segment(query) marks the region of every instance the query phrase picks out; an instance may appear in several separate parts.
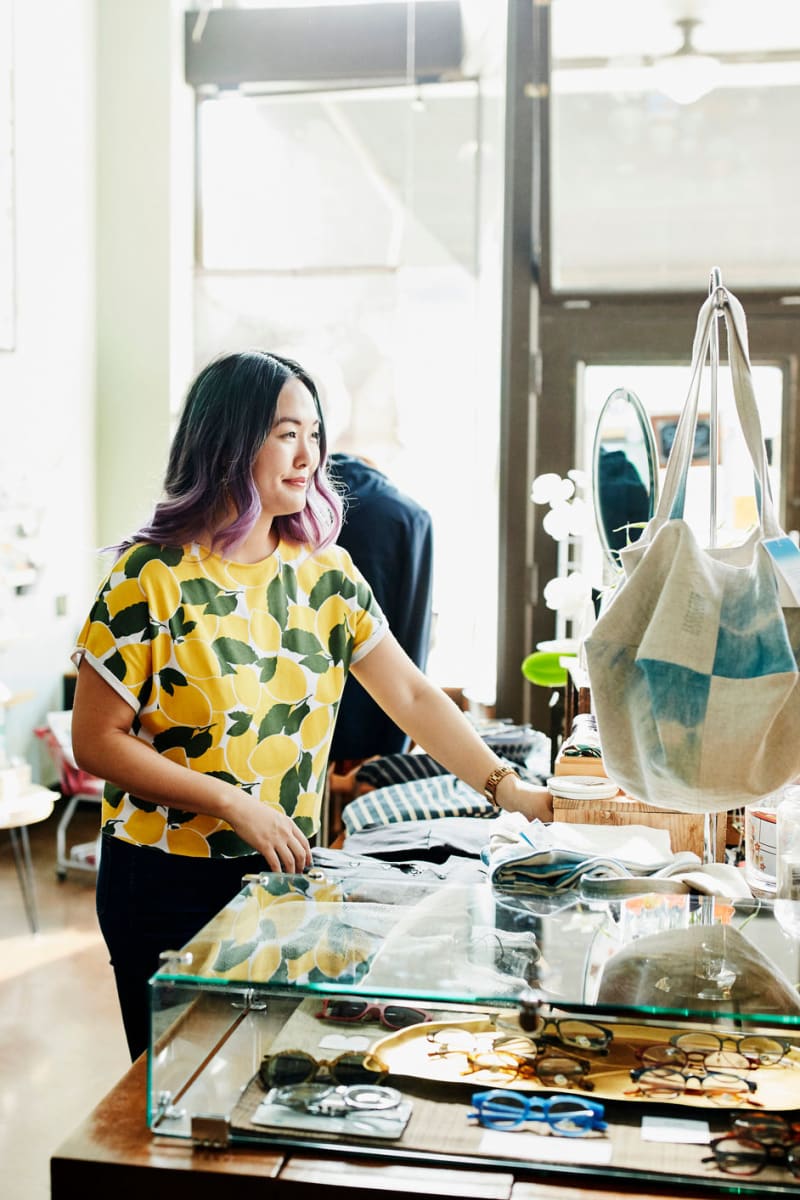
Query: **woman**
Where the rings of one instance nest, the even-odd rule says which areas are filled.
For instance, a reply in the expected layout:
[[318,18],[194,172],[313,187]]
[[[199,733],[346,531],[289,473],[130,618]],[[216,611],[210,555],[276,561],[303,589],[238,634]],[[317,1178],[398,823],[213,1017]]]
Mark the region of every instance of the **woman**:
[[396,643],[370,590],[345,551],[333,543],[341,523],[340,501],[327,482],[324,426],[315,384],[296,362],[262,352],[229,354],[205,367],[189,390],[169,455],[163,497],[149,523],[124,543],[79,636],[73,658],[79,668],[72,722],[73,750],[80,766],[107,781],[102,810],[103,841],[97,888],[98,916],[114,970],[131,1058],[146,1050],[148,1039],[148,978],[158,969],[161,950],[183,946],[240,890],[244,873],[268,871],[301,872],[311,864],[310,838],[318,831],[332,728],[348,669],[413,741],[480,792],[487,787],[501,807],[548,819],[549,793],[524,783],[498,760],[447,696],[427,680]]

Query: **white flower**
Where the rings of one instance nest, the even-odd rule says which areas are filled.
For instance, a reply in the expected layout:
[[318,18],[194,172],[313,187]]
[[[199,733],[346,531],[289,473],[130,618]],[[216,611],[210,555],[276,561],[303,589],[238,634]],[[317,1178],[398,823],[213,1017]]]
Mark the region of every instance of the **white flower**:
[[560,502],[568,500],[574,495],[575,485],[570,479],[563,479],[556,473],[546,473],[536,477],[533,482],[531,490],[531,501],[536,504],[543,504],[547,503],[553,506]]
[[560,502],[553,505],[550,510],[543,518],[543,529],[557,542],[565,541],[569,536],[572,530],[572,509],[569,502]]
[[591,599],[591,584],[581,572],[573,572],[566,576],[555,577],[544,586],[543,594],[546,606],[552,610],[560,612],[566,620],[580,620],[585,613],[587,604]]

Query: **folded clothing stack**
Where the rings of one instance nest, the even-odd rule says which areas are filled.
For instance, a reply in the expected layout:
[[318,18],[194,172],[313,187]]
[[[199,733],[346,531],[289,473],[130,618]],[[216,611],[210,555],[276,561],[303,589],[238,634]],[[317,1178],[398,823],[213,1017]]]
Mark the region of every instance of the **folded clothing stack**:
[[700,858],[689,851],[672,855],[668,832],[643,826],[609,827],[553,823],[546,825],[539,821],[528,822],[518,814],[501,814],[481,858],[487,866],[490,881],[498,889],[525,894],[546,894],[575,887],[585,879],[616,879],[671,876],[700,865]]

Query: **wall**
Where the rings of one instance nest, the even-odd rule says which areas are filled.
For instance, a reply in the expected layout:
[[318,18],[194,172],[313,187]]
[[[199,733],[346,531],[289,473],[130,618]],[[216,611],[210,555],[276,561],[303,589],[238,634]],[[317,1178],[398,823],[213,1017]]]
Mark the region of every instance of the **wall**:
[[97,291],[97,454],[98,538],[101,546],[118,541],[147,518],[158,495],[169,441],[171,398],[184,392],[191,372],[192,161],[193,108],[190,89],[183,83],[183,6],[171,0],[98,0],[97,173]]
[[9,751],[40,759],[32,729],[51,707],[61,707],[61,681],[79,614],[85,609],[92,581],[94,434],[94,84],[94,5],[91,0],[67,0],[33,4],[18,0],[14,7],[14,46],[16,329],[15,349],[0,353],[0,492],[24,508],[36,536],[30,541],[42,566],[36,584],[25,594],[4,596],[5,626],[16,636],[0,645],[0,680],[22,699],[7,712]]

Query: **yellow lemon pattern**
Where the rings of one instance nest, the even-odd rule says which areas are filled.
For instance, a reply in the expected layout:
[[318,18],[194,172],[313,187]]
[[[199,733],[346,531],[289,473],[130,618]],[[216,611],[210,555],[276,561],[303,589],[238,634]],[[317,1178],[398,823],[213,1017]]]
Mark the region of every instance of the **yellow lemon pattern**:
[[273,876],[268,884],[250,883],[185,947],[192,955],[192,971],[202,976],[232,980],[281,983],[326,983],[332,981],[349,986],[362,981],[383,937],[352,926],[347,915],[347,895],[340,883],[311,880],[307,876]]
[[[232,563],[195,545],[173,548],[138,543],[125,551],[103,582],[77,641],[73,661],[84,658],[134,710],[132,733],[175,762],[240,787],[291,816],[307,836],[318,830],[327,762],[336,714],[350,665],[375,647],[387,629],[386,619],[346,550],[334,545],[320,550],[281,541],[270,558],[251,564]],[[222,820],[147,803],[107,785],[101,818],[104,831],[128,841],[190,856],[230,857],[252,851]]]

